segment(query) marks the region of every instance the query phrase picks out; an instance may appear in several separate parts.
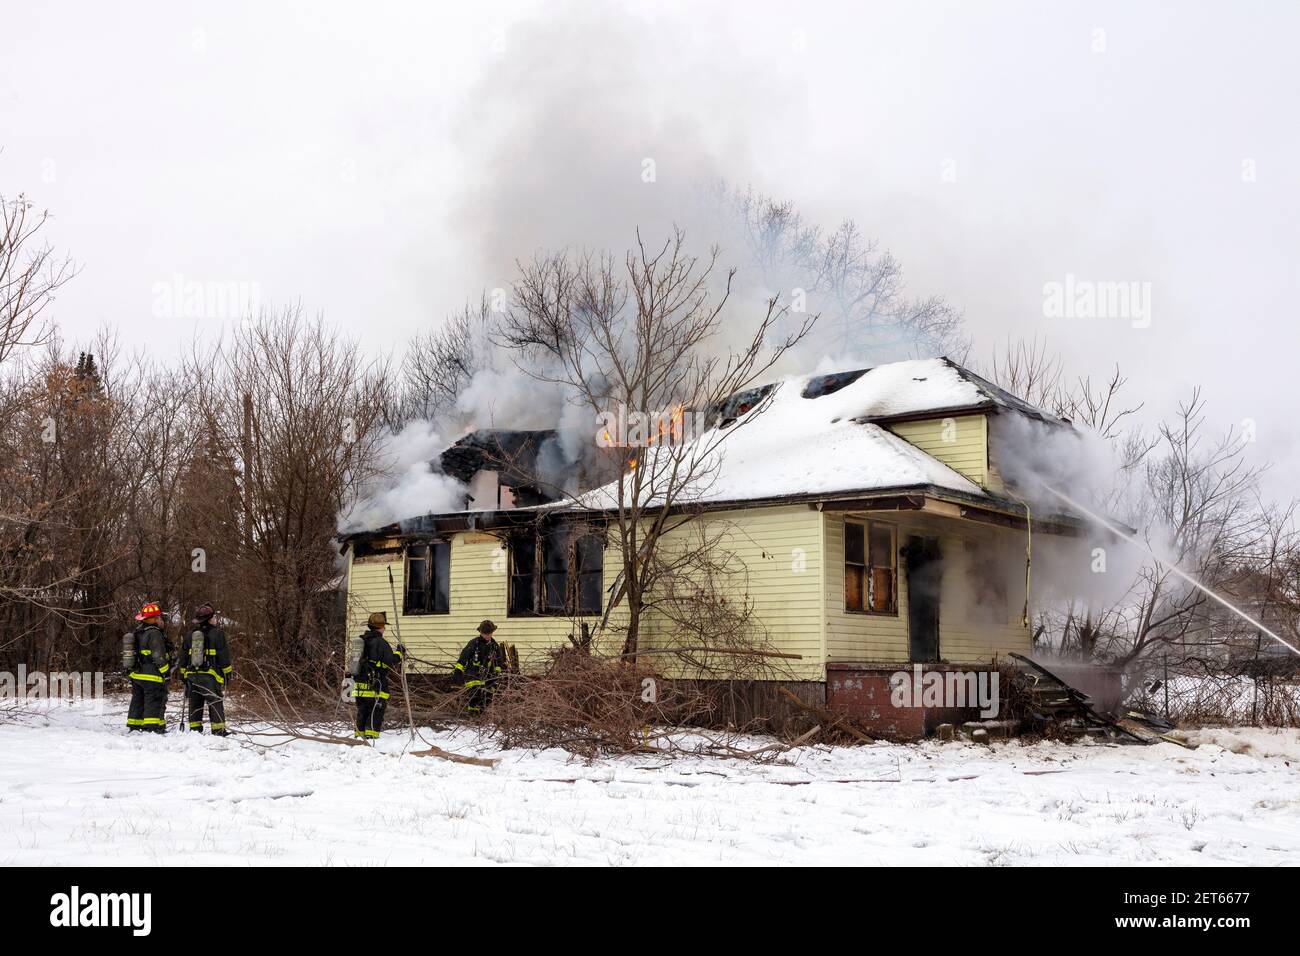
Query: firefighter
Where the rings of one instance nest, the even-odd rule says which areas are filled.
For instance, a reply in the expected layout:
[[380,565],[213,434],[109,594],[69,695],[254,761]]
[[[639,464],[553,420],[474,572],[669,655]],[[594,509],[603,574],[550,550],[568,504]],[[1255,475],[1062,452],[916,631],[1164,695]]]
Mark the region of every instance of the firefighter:
[[135,617],[138,624],[133,633],[134,659],[129,673],[132,689],[127,721],[128,731],[143,731],[166,733],[165,714],[167,698],[167,681],[171,666],[170,658],[171,650],[163,630],[161,610],[157,603],[149,602],[144,605]]
[[204,708],[206,704],[211,734],[227,737],[223,698],[225,686],[232,676],[232,667],[228,643],[224,630],[212,623],[216,613],[211,603],[205,603],[194,612],[193,629],[182,638],[178,666],[180,675],[184,683],[188,713],[188,729],[202,733]]
[[454,668],[454,681],[470,690],[469,700],[466,710],[471,713],[480,713],[490,704],[495,691],[496,682],[505,669],[506,660],[503,648],[493,637],[497,626],[490,620],[483,620],[478,627],[478,635],[465,646]]
[[377,739],[380,734],[389,695],[387,688],[391,672],[401,664],[406,649],[400,642],[394,651],[384,636],[386,625],[386,612],[376,612],[369,615],[368,630],[362,635],[363,647],[353,690],[357,706],[357,718],[354,738]]

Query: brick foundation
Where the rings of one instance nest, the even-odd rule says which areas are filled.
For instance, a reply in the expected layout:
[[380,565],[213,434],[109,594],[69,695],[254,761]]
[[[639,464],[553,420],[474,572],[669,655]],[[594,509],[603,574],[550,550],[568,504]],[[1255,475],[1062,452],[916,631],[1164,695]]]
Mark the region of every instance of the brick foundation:
[[[891,676],[900,671],[912,674],[913,664],[904,662],[880,664],[827,663],[826,704],[829,710],[847,713],[865,725],[869,731],[886,738],[898,740],[915,740],[930,734],[942,723],[960,724],[966,721],[981,719],[978,707],[954,708],[915,706],[895,707],[891,699]],[[988,665],[951,665],[934,663],[923,665],[923,674],[938,672],[986,673],[994,669]]]

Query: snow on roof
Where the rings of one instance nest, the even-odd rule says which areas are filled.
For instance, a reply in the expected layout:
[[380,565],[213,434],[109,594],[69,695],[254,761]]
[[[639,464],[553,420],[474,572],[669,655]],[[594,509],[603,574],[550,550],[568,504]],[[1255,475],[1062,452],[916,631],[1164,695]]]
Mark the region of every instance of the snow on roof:
[[820,406],[816,412],[804,412],[811,417],[820,416],[828,403],[834,403],[837,414],[847,417],[880,418],[983,405],[990,403],[990,396],[969,379],[958,366],[942,358],[891,363],[867,370],[856,381],[817,401]]
[[[1002,404],[953,363],[941,358],[890,363],[860,373],[840,373],[833,384],[849,378],[849,383],[825,393],[827,376],[798,376],[778,382],[766,407],[744,414],[732,425],[711,429],[677,450],[649,448],[642,456],[643,467],[652,469],[676,454],[711,476],[680,494],[678,502],[709,503],[880,490],[930,485],[984,498],[984,490],[959,473],[871,420]],[[579,496],[580,505],[612,509],[617,503],[617,482]],[[650,479],[647,490],[661,491],[665,481]]]

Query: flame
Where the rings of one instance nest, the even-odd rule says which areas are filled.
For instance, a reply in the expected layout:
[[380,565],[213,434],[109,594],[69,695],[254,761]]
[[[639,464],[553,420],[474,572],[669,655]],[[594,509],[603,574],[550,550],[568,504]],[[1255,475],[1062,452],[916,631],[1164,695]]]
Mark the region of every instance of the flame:
[[670,444],[681,444],[684,432],[683,427],[685,410],[683,404],[677,404],[666,419],[663,415],[655,415],[656,423],[654,433],[648,436],[648,445],[655,445],[665,440]]
[[672,440],[676,443],[681,443],[683,436],[684,410],[684,406],[680,404],[673,409],[670,426],[671,430]]

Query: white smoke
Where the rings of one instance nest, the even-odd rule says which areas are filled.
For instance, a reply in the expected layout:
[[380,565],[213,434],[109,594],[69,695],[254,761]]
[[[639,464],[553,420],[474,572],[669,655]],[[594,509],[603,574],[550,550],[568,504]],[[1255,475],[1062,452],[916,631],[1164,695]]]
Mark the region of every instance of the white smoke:
[[[1084,522],[1084,530],[1078,536],[1034,535],[1032,601],[1035,608],[1051,610],[1057,627],[1068,609],[1077,619],[1085,615],[1106,631],[1122,632],[1141,611],[1140,601],[1149,598],[1150,580],[1163,574],[1163,569],[1195,559],[1175,546],[1172,531],[1154,509],[1144,467],[1125,465],[1123,439],[1107,440],[1086,429],[1048,425],[1017,414],[1000,414],[990,418],[990,451],[1009,486],[1040,520],[1055,514],[1068,514]],[[1176,603],[1192,586],[1174,576],[1162,583],[1163,601]],[[1111,532],[1089,512],[1127,533],[1133,531],[1132,540]]]
[[[812,283],[760,258],[723,185],[755,181],[763,167],[737,158],[758,155],[748,145],[754,131],[768,129],[787,104],[797,105],[797,91],[775,77],[770,63],[741,56],[719,61],[695,35],[703,30],[727,34],[732,28],[725,20],[686,27],[645,19],[626,10],[560,5],[510,28],[499,63],[480,80],[456,121],[461,146],[472,157],[457,191],[457,228],[478,259],[482,283],[493,301],[504,308],[518,267],[539,253],[611,254],[617,270],[640,236],[651,254],[672,238],[674,227],[686,231],[688,252],[706,262],[715,245],[721,253],[712,277],[714,295],[722,294],[729,269],[738,269],[719,332],[707,346],[717,357],[748,345],[772,298],[818,312],[817,291],[805,289],[800,303],[792,303],[795,287]],[[513,367],[510,357],[491,356],[456,403],[465,428],[558,429],[570,464],[590,450],[575,448],[573,439],[590,444],[596,428],[589,407],[573,416],[574,397]],[[830,356],[829,343],[810,341],[771,371],[771,379],[808,370]],[[780,196],[790,184],[759,184]],[[792,314],[786,326],[797,326],[807,313]]]
[[998,465],[1002,477],[1016,494],[1027,501],[1034,511],[1043,514],[1057,513],[1065,510],[1062,500],[1048,489],[1053,488],[1065,490],[1097,507],[1104,507],[1123,493],[1121,464],[1114,445],[1091,432],[1074,427],[1045,423],[1016,412],[1003,412],[989,417],[990,458]]
[[[617,269],[640,235],[651,255],[681,227],[687,234],[688,251],[706,261],[715,246],[721,253],[712,277],[715,296],[722,294],[729,269],[738,269],[718,333],[707,346],[716,358],[747,347],[773,296],[803,312],[792,313],[777,334],[790,332],[820,304],[809,275],[762,258],[722,183],[752,182],[760,168],[738,164],[752,131],[768,127],[798,93],[774,77],[769,63],[738,57],[721,63],[675,27],[649,23],[624,11],[561,5],[511,28],[498,63],[479,82],[453,123],[466,161],[453,211],[458,234],[477,257],[480,273],[466,280],[481,285],[497,319],[509,305],[511,283],[537,252],[610,253]],[[542,447],[537,466],[543,482],[573,491],[576,476],[595,453],[596,419],[587,401],[546,380],[546,368],[520,369],[478,329],[473,339],[478,368],[439,430],[451,440],[475,429],[557,430],[559,439]],[[783,358],[767,378],[821,369],[831,371],[880,363],[842,354],[831,337],[814,336]],[[416,467],[384,494],[388,505],[373,510],[387,517],[428,513],[444,482]],[[782,184],[759,184],[780,196]],[[707,27],[724,32],[731,28],[721,23]],[[689,118],[710,115],[708,125]]]
[[372,529],[426,514],[462,511],[465,506],[466,487],[459,481],[433,470],[430,464],[449,443],[441,437],[431,422],[417,421],[409,424],[399,432],[385,435],[379,454],[385,459],[386,477],[351,508],[340,520],[340,530],[346,532]]
[[[1009,490],[1029,506],[1032,521],[1060,514],[1080,518],[1052,489],[1057,489],[1123,521],[1130,519],[1130,491],[1116,445],[1082,428],[1045,423],[1014,412],[1006,412],[989,417],[990,459],[996,463]],[[1089,521],[1080,536],[1038,535],[1033,542],[1032,603],[1038,607],[1078,601],[1098,609],[1123,601],[1143,563],[1143,554]]]
[[[515,367],[512,355],[501,349],[489,347],[480,357],[485,365],[474,373],[457,395],[448,417],[455,430],[452,439],[483,429],[523,431],[556,430],[564,447],[563,460],[576,461],[580,456],[573,444],[594,435],[593,415],[585,401],[578,402],[565,385],[535,377],[531,372],[543,372],[539,365],[547,361],[547,355],[532,356],[533,365],[527,370]],[[557,465],[562,463],[558,448],[551,452]]]

